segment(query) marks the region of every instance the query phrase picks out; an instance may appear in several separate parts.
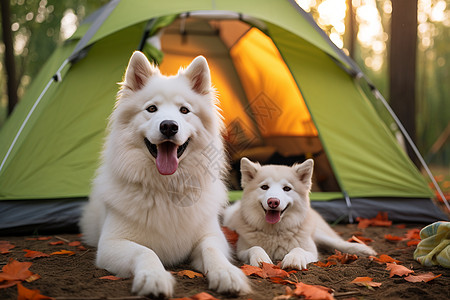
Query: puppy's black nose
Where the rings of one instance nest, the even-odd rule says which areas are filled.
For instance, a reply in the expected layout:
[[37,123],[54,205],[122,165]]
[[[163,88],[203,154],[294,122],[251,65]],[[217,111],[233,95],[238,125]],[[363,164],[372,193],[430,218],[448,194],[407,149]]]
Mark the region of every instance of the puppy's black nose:
[[166,120],[160,123],[160,132],[168,138],[174,136],[178,131],[178,123],[173,120]]

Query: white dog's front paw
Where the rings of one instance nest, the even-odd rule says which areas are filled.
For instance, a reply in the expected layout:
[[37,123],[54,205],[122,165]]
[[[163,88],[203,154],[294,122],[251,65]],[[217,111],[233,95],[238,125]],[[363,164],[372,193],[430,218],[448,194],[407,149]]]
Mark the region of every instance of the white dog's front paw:
[[306,268],[309,263],[314,262],[318,260],[317,255],[314,254],[310,252],[304,250],[300,248],[296,248],[290,252],[286,255],[285,256],[281,263],[281,266],[283,269],[288,268],[292,268],[301,270]]
[[376,256],[377,254],[377,252],[372,248],[366,245],[354,243],[351,243],[351,246],[348,251],[350,252],[348,253],[356,254],[362,256]]
[[244,294],[248,294],[251,292],[251,288],[249,284],[248,279],[242,271],[238,268],[231,265],[227,268],[218,268],[214,270],[208,272],[207,277],[209,281],[209,288],[215,290],[220,293]]
[[161,271],[151,270],[143,270],[136,273],[134,277],[132,288],[132,292],[137,294],[141,296],[145,296],[149,295],[170,297],[173,295],[175,280],[171,274],[165,270]]
[[249,263],[250,265],[259,267],[262,262],[273,264],[270,258],[263,248],[262,248],[258,246],[254,246],[248,250],[249,252]]

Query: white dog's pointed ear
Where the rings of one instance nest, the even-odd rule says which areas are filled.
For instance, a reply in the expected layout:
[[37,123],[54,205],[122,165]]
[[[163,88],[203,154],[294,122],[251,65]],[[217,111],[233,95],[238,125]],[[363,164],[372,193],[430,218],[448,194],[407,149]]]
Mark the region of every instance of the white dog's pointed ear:
[[259,163],[254,163],[245,157],[243,157],[240,162],[241,179],[241,183],[242,187],[245,187],[247,183],[254,179],[255,176],[258,171],[261,167]]
[[153,67],[147,58],[143,53],[139,51],[135,51],[131,57],[125,73],[124,87],[134,91],[140,90],[144,86],[147,81],[149,77],[158,72],[157,68]]
[[183,75],[187,77],[191,84],[191,88],[196,92],[203,95],[208,94],[211,90],[211,80],[210,71],[206,59],[202,56],[197,56],[191,63],[182,73]]
[[312,184],[312,177],[314,165],[314,161],[311,159],[307,159],[306,161],[300,164],[296,164],[292,167],[300,181],[304,184],[310,189]]

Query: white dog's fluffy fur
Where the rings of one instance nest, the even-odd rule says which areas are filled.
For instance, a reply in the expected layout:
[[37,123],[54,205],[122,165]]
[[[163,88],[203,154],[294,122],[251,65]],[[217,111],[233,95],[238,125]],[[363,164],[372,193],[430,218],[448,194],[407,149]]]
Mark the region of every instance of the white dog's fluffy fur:
[[243,195],[241,200],[227,208],[224,214],[224,225],[238,232],[237,252],[238,258],[246,263],[257,266],[262,262],[270,263],[280,260],[282,268],[291,268],[302,269],[306,268],[307,264],[318,260],[317,245],[359,255],[377,255],[373,249],[365,245],[344,241],[324,220],[321,216],[310,207],[309,195],[313,170],[313,160],[310,159],[301,164],[296,164],[291,167],[270,165],[262,166],[243,157],[241,164]]
[[[109,131],[104,148],[101,165],[98,170],[88,204],[84,210],[80,225],[85,240],[89,245],[98,246],[97,265],[121,277],[134,276],[132,291],[140,295],[169,296],[173,294],[175,279],[164,267],[180,263],[190,258],[193,267],[207,275],[210,288],[219,292],[248,293],[250,289],[248,280],[241,270],[229,262],[229,247],[219,225],[218,216],[227,201],[227,192],[222,180],[226,168],[221,132],[223,125],[216,107],[215,93],[211,86],[210,72],[206,60],[201,56],[196,58],[185,70],[181,69],[176,76],[163,76],[156,67],[152,66],[142,53],[135,52],[129,62],[115,108],[110,118]],[[169,131],[164,131],[162,121],[170,120]]]

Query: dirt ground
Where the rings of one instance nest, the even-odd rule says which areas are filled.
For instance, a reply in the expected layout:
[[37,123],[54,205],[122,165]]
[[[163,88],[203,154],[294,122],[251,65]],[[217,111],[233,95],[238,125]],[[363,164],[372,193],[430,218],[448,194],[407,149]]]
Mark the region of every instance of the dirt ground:
[[[427,224],[412,224],[400,226],[394,224],[390,227],[369,227],[361,230],[355,225],[338,225],[333,228],[346,239],[357,234],[374,240],[369,244],[380,254],[386,254],[400,261],[405,266],[419,273],[432,272],[440,277],[428,282],[411,283],[398,276],[390,278],[385,264],[378,263],[368,258],[360,258],[348,264],[339,264],[324,268],[310,264],[307,269],[290,275],[288,279],[292,281],[324,286],[333,289],[335,299],[450,299],[450,270],[442,267],[424,267],[412,258],[416,246],[407,246],[407,240],[392,242],[385,239],[384,235],[404,236],[408,229],[423,227]],[[11,258],[24,262],[33,262],[29,270],[41,276],[41,278],[29,283],[23,282],[23,286],[29,289],[38,289],[41,294],[62,300],[77,299],[83,300],[92,299],[147,299],[143,297],[138,297],[130,293],[132,279],[109,280],[100,278],[111,274],[94,266],[95,249],[87,246],[70,246],[67,242],[80,241],[80,236],[76,234],[63,234],[52,236],[47,240],[37,240],[37,236],[12,236],[0,237],[0,240],[8,241],[15,246],[10,253],[0,255],[0,267],[5,266]],[[249,276],[253,286],[253,293],[242,297],[234,297],[230,295],[221,295],[209,290],[206,278],[191,278],[176,276],[177,282],[174,298],[190,297],[201,292],[206,292],[219,299],[271,299],[286,293],[286,286],[253,275]],[[62,250],[75,251],[74,255],[54,255],[34,259],[25,257],[25,249],[40,251],[47,254]],[[380,287],[370,288],[350,283],[354,278],[367,276],[373,278],[373,281],[383,283]],[[0,289],[0,300],[17,299],[17,286]],[[174,272],[191,268],[187,264],[168,269]],[[321,260],[325,262],[327,257],[333,252],[325,253],[321,252]],[[52,241],[63,243],[59,245],[51,245]]]

